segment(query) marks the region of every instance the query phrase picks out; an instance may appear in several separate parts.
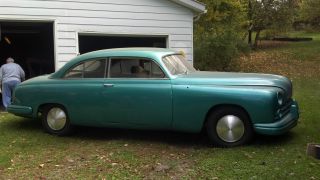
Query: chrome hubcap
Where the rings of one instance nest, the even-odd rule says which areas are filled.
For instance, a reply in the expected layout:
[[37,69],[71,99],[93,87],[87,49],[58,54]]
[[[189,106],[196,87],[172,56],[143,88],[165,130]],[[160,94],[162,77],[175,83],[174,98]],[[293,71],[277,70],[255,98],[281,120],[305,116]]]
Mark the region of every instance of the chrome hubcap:
[[241,139],[244,134],[245,129],[244,126],[243,121],[241,121],[241,119],[236,116],[232,115],[226,115],[219,119],[216,128],[217,134],[223,141],[233,143],[231,142],[235,142]]
[[49,127],[53,130],[59,130],[63,129],[66,123],[67,118],[65,112],[60,108],[55,107],[55,108],[50,109],[50,110],[47,115],[47,122]]

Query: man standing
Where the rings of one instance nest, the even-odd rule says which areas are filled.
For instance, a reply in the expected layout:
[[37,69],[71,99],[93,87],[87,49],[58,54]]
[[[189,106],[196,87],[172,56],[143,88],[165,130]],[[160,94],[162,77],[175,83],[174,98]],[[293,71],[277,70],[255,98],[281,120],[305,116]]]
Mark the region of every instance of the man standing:
[[4,107],[7,109],[8,105],[11,103],[11,99],[12,93],[15,87],[23,81],[25,80],[25,74],[21,66],[15,63],[13,58],[9,57],[6,61],[7,63],[1,66],[0,71],[0,81],[2,84],[2,99]]

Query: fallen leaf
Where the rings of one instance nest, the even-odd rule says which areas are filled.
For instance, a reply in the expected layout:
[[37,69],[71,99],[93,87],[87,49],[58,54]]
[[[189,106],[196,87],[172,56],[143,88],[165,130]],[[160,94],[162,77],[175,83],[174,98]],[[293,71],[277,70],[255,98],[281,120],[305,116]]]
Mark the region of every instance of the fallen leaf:
[[75,161],[72,159],[68,159],[66,160],[70,163],[73,163]]
[[118,165],[118,163],[111,163],[112,166],[114,166]]
[[254,158],[248,153],[243,154],[248,158],[250,159]]
[[167,165],[158,164],[154,169],[156,172],[166,171],[170,169],[171,168]]

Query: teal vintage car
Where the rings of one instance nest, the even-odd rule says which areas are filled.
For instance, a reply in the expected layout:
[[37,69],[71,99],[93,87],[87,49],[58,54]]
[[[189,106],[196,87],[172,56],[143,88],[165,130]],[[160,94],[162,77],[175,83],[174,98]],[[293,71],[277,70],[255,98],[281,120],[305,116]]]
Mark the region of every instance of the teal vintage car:
[[34,118],[41,116],[44,129],[51,134],[62,135],[68,134],[74,125],[123,128],[140,129],[168,130],[198,133],[202,130],[206,131],[211,142],[221,146],[228,147],[242,145],[249,142],[255,133],[267,135],[277,135],[285,133],[295,126],[299,117],[298,105],[292,98],[292,82],[284,76],[261,74],[213,72],[196,71],[185,59],[183,55],[170,49],[147,48],[123,48],[97,51],[81,55],[71,60],[55,73],[30,79],[20,84],[15,90],[12,104],[8,108],[8,112],[20,116]]

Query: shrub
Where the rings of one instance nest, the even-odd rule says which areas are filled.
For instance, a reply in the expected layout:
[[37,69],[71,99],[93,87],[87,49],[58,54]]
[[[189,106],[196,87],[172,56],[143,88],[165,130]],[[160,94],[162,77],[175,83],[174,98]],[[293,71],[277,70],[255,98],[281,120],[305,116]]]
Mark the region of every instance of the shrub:
[[202,2],[206,3],[208,12],[201,17],[195,24],[194,41],[194,51],[195,57],[194,64],[196,68],[203,70],[213,70],[222,71],[227,69],[230,63],[230,61],[242,52],[249,52],[249,46],[241,39],[246,32],[243,27],[246,23],[244,19],[245,19],[246,14],[242,5],[238,0],[202,0]]
[[249,46],[242,40],[237,36],[237,34],[231,31],[228,31],[218,36],[211,35],[206,37],[200,38],[195,40],[195,67],[199,69],[204,70],[224,71],[231,68],[229,66],[231,60],[236,57],[241,53],[248,53],[250,50]]

